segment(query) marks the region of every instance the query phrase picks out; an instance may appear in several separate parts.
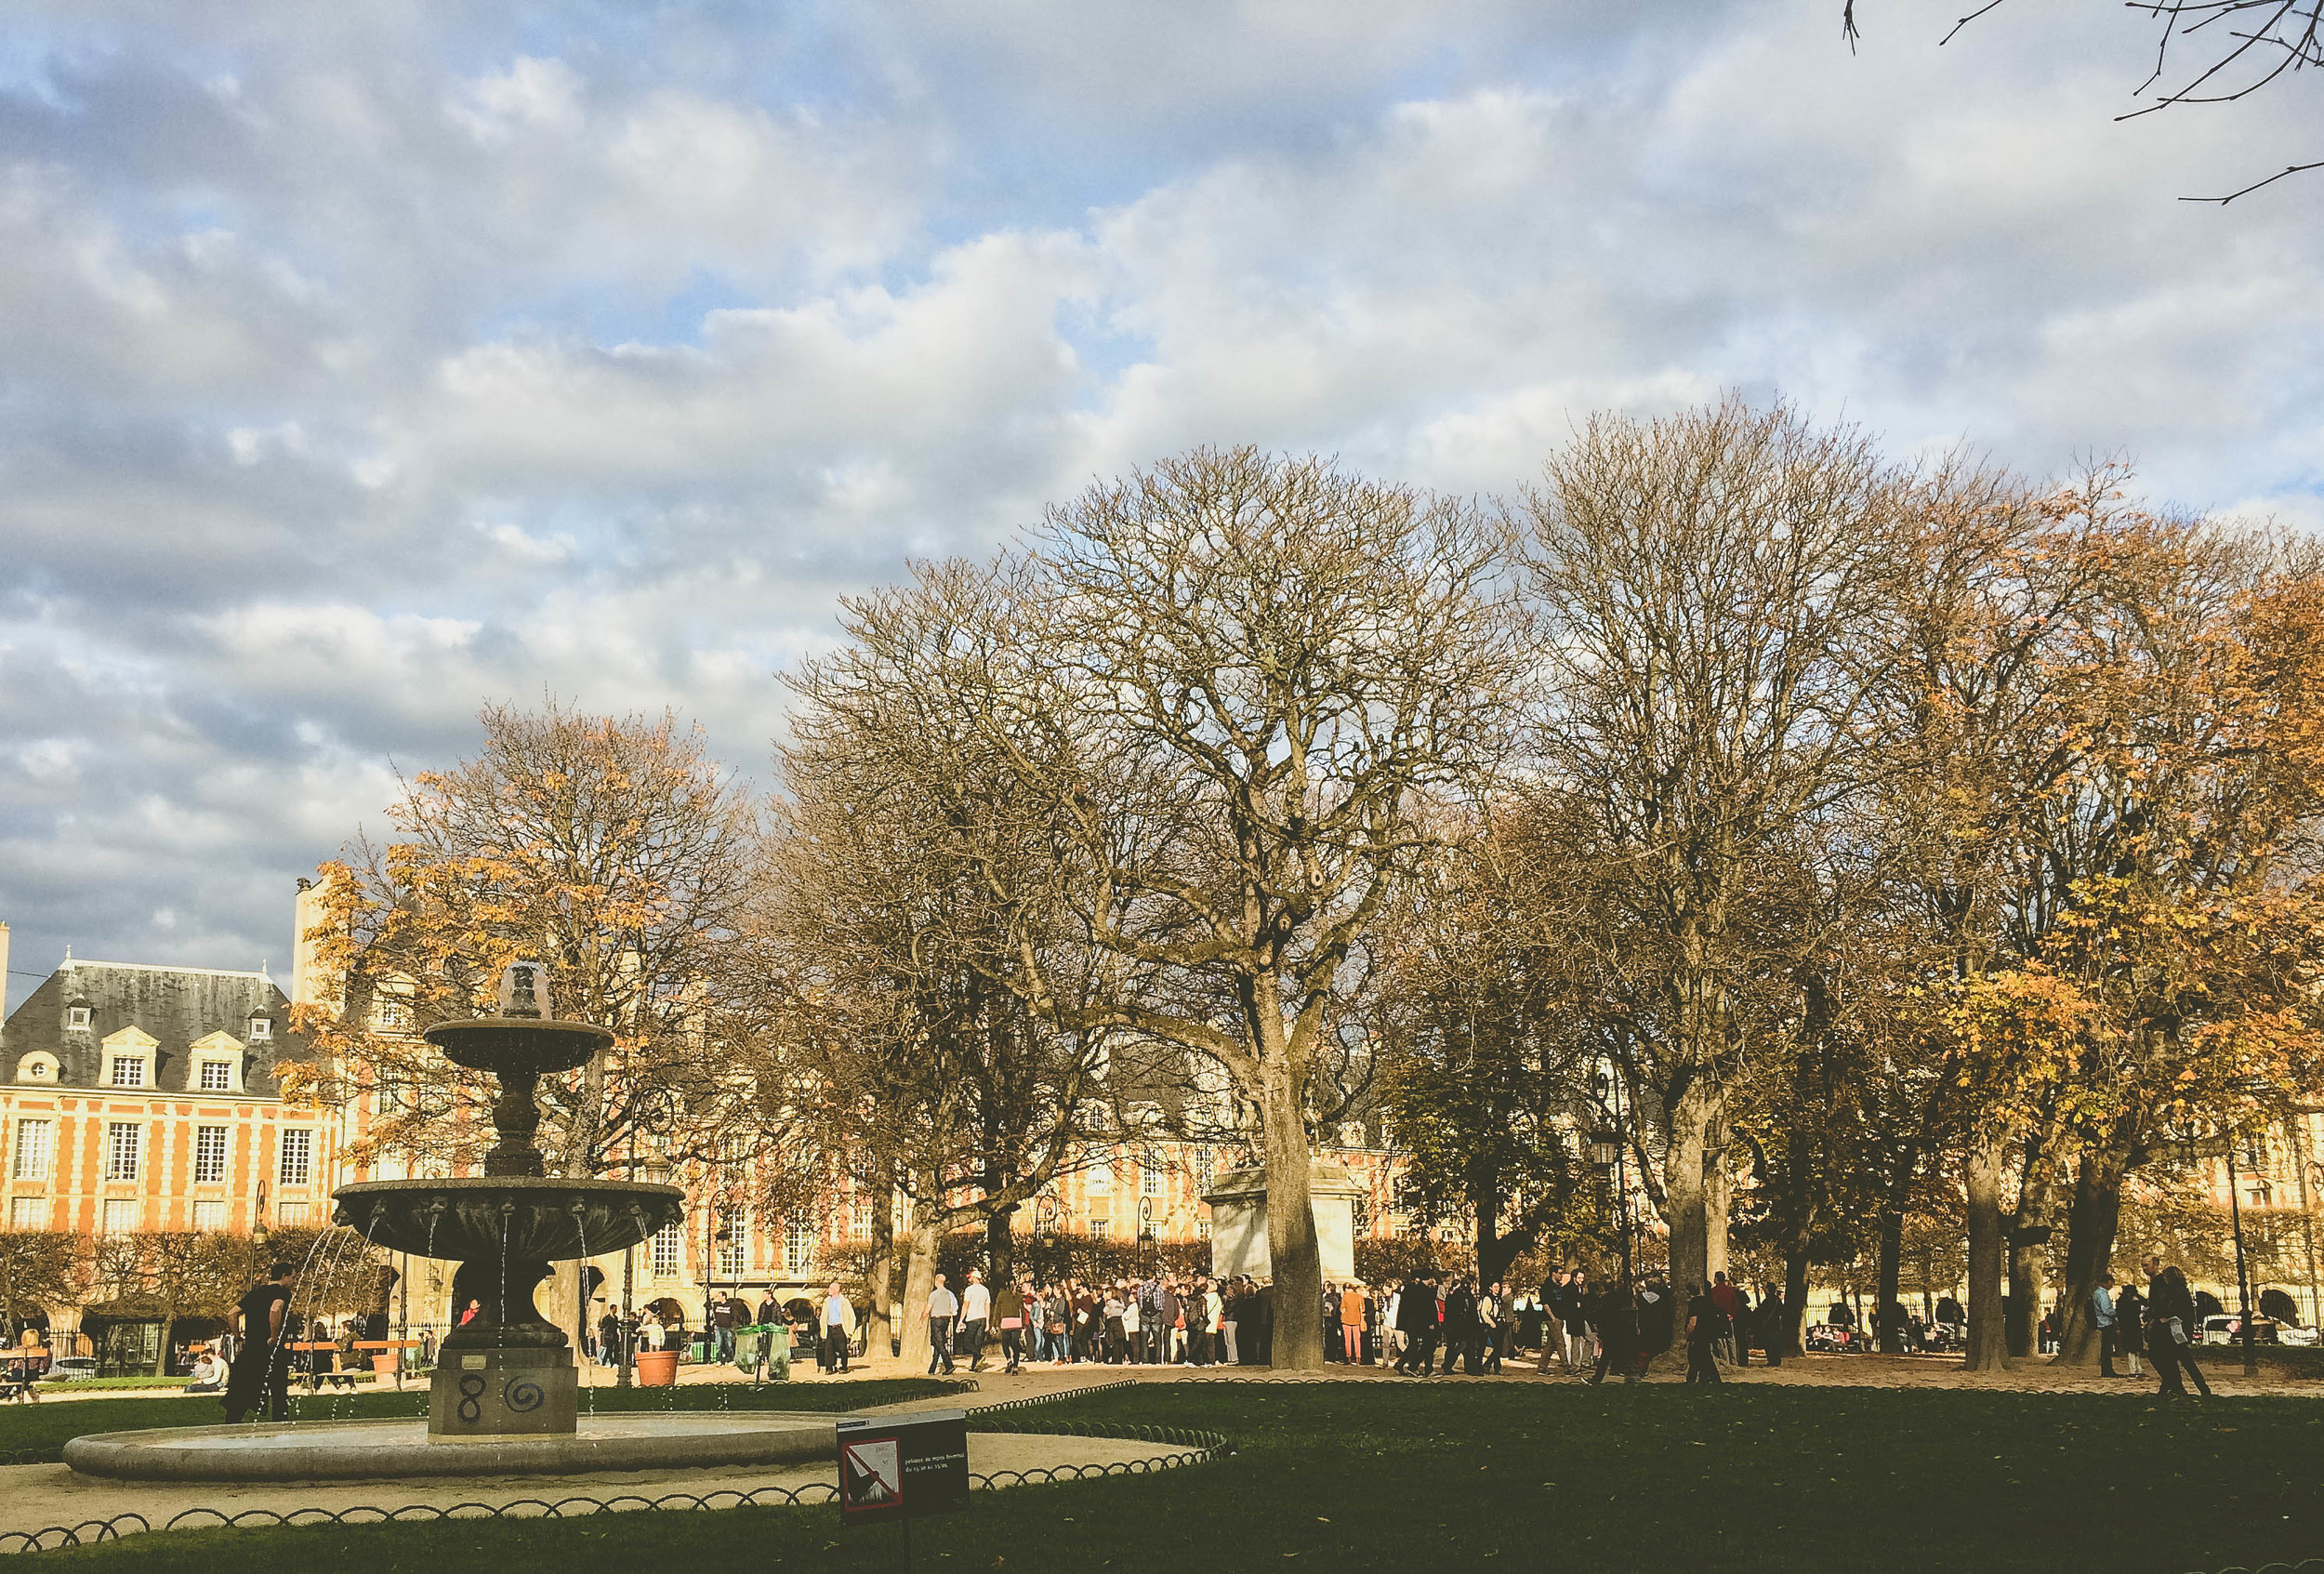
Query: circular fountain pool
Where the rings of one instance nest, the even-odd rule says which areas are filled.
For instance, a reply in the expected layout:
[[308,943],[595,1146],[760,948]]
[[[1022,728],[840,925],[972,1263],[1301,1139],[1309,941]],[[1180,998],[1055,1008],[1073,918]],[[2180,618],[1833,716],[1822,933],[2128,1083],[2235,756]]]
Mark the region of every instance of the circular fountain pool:
[[340,1422],[172,1428],[98,1434],[67,1442],[63,1461],[77,1473],[116,1479],[234,1482],[381,1479],[409,1477],[650,1471],[718,1465],[786,1464],[829,1460],[835,1454],[835,1421],[828,1415],[722,1411],[610,1414],[584,1417],[574,1434],[489,1438],[430,1438],[425,1418]]

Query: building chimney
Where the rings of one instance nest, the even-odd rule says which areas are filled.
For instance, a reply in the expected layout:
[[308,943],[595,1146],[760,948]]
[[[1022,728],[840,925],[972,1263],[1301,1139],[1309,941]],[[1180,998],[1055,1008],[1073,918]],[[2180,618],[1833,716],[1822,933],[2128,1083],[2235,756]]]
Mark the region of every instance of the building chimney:
[[7,966],[9,955],[9,932],[7,924],[0,920],[0,1022],[5,1022],[7,1012]]

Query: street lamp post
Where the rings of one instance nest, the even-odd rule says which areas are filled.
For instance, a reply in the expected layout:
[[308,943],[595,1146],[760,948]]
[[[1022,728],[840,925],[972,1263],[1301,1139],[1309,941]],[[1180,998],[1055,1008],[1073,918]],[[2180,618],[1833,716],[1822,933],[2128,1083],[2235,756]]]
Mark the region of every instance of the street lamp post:
[[1614,1189],[1619,1228],[1623,1283],[1629,1287],[1633,1274],[1631,1231],[1628,1205],[1626,1162],[1618,1092],[1606,1074],[1601,1071],[1594,1081],[1605,1123],[1592,1131],[1590,1140],[1591,1164],[1610,1178]]
[[2257,1369],[2252,1302],[2243,1233],[2241,1228],[2234,1134],[2229,1132],[2225,1141],[2226,1177],[2231,1213],[2231,1223],[2237,1266],[2238,1296],[2240,1305],[2239,1321],[2243,1375],[2249,1377],[2256,1375]]
[[1614,1191],[1621,1237],[1622,1280],[1627,1284],[1631,1275],[1631,1243],[1625,1189],[1619,1177],[1622,1169],[1619,1133],[1609,1126],[1592,1131],[1589,1139],[1590,1161]]

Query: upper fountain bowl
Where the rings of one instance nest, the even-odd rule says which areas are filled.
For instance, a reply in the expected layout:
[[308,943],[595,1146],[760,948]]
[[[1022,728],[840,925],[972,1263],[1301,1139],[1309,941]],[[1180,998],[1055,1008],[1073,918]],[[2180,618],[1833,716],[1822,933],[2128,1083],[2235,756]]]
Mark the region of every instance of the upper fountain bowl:
[[578,1068],[614,1041],[612,1031],[589,1023],[504,1016],[441,1022],[423,1030],[422,1038],[438,1048],[451,1062],[466,1068],[523,1078],[550,1075]]

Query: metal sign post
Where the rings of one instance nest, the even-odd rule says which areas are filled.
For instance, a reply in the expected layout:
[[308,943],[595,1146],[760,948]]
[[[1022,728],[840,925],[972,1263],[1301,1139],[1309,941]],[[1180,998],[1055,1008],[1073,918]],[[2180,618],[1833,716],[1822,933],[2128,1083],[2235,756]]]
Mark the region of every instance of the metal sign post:
[[954,1409],[888,1417],[843,1418],[836,1422],[841,1525],[853,1526],[890,1520],[901,1521],[903,1562],[908,1573],[910,1563],[910,1521],[921,1515],[957,1511],[965,1506],[970,1489],[966,1445],[966,1411]]

